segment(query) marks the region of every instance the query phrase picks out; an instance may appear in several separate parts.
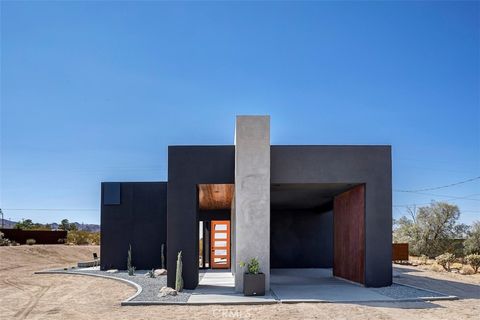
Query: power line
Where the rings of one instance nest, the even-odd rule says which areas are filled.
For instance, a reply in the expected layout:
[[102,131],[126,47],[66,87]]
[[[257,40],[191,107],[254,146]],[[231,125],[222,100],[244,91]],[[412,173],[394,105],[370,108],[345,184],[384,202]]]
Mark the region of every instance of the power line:
[[77,209],[75,208],[4,208],[4,210],[19,211],[98,211],[99,209],[78,208]]
[[[439,197],[443,197],[452,199],[467,200],[476,201],[480,201],[480,199],[476,199],[470,198],[472,195],[462,196],[456,196],[444,195],[428,193],[418,192],[408,192],[411,193],[422,195],[432,196]],[[394,192],[401,192],[403,191],[394,190]],[[473,196],[476,195],[475,193]]]
[[393,191],[399,192],[414,193],[418,192],[436,190],[446,188],[462,184],[466,183],[480,179],[480,175],[476,177],[472,178],[458,182],[442,186],[436,187],[427,188],[414,190],[395,190]]
[[411,204],[405,204],[397,205],[393,205],[391,206],[395,208],[404,207],[421,206],[425,205],[429,205],[432,203],[413,203]]

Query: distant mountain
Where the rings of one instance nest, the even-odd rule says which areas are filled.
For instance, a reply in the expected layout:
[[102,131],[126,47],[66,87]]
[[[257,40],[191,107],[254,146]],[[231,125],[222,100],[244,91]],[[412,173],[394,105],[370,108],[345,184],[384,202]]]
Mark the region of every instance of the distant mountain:
[[[100,225],[94,224],[86,224],[75,222],[72,223],[75,224],[78,230],[93,232],[100,232]],[[50,224],[52,229],[58,229],[59,225],[60,224],[55,223],[51,223],[53,224]]]
[[[94,224],[86,224],[75,222],[72,223],[76,225],[76,226],[78,230],[93,232],[100,232],[100,225]],[[3,222],[3,228],[10,229],[14,228],[17,222],[4,219]],[[54,230],[58,229],[59,225],[58,223],[51,223],[50,225],[52,230]],[[2,225],[0,222],[0,228]],[[0,221],[1,222],[1,218]]]

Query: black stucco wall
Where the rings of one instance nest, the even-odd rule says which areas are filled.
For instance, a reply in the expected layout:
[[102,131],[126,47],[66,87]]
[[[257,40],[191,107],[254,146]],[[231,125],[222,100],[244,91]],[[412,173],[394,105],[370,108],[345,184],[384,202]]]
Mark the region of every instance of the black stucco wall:
[[173,287],[175,282],[175,269],[177,253],[182,250],[183,260],[183,272],[184,288],[193,290],[198,284],[198,258],[199,252],[198,243],[199,236],[198,225],[199,217],[197,184],[206,183],[234,183],[235,146],[170,146],[168,150],[168,205],[167,228],[168,258],[168,273],[167,278],[168,286]]
[[120,205],[104,205],[104,190],[108,183],[102,183],[101,228],[101,269],[113,268],[120,269],[126,269],[128,247],[131,243],[133,265],[138,269],[149,269],[161,266],[161,244],[166,242],[167,182],[125,182],[120,184]]
[[271,146],[271,184],[300,183],[351,183],[355,184],[364,183],[366,187],[365,200],[365,285],[374,287],[387,286],[392,283],[392,266],[391,262],[392,246],[392,192],[391,169],[391,146]]
[[271,268],[330,268],[333,264],[333,215],[332,211],[322,213],[310,210],[284,210],[284,211],[271,211],[271,241],[270,260]]

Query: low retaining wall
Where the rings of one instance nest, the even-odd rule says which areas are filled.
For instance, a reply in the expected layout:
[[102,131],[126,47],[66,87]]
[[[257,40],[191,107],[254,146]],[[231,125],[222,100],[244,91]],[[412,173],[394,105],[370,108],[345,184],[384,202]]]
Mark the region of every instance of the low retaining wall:
[[59,239],[63,239],[67,238],[67,231],[60,231],[38,230],[32,230],[10,229],[0,229],[1,232],[4,233],[4,237],[12,241],[14,241],[20,244],[26,244],[26,239],[35,239],[36,243],[34,244],[63,244],[63,242],[59,242]]

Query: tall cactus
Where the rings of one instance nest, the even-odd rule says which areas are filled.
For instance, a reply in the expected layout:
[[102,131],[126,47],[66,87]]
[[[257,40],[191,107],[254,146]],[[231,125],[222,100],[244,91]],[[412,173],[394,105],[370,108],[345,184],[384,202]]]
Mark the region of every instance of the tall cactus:
[[180,293],[183,289],[182,266],[183,268],[182,261],[182,251],[179,251],[177,259],[176,276],[175,286],[175,290]]
[[162,243],[161,248],[161,268],[164,269],[165,269],[165,258],[164,251],[165,245],[166,244]]
[[127,255],[127,266],[128,274],[129,276],[133,276],[135,272],[135,268],[136,267],[132,266],[132,253],[131,246],[129,243],[129,249]]

